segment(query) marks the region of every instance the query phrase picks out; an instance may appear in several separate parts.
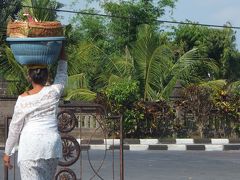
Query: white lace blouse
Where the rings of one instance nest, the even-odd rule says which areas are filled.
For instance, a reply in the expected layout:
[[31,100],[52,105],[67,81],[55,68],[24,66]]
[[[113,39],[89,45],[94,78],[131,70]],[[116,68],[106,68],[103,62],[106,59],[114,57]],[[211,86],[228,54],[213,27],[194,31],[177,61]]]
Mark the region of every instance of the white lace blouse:
[[9,128],[9,132],[7,142],[6,140],[5,153],[10,156],[13,151],[14,153],[14,148],[19,142],[18,151],[18,162],[26,160],[51,159],[50,158],[62,158],[62,145],[61,138],[58,132],[57,119],[57,110],[61,94],[63,91],[64,87],[67,77],[67,61],[59,60],[57,72],[53,85],[43,87],[41,91],[36,94],[25,96],[19,96],[15,105],[14,112]]

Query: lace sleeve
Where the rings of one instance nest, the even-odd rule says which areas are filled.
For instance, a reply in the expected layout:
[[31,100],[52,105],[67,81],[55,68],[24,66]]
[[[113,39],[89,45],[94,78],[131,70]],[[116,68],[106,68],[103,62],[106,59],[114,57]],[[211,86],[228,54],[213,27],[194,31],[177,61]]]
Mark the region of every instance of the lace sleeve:
[[52,86],[61,94],[63,90],[68,76],[67,75],[67,62],[62,60],[59,60],[58,63],[57,71],[54,82]]
[[19,140],[20,134],[23,127],[25,115],[27,115],[21,110],[23,109],[22,107],[18,105],[18,101],[17,101],[14,109],[14,113],[12,119],[10,123],[9,129],[8,136],[5,147],[5,154],[10,155],[13,149],[17,144]]

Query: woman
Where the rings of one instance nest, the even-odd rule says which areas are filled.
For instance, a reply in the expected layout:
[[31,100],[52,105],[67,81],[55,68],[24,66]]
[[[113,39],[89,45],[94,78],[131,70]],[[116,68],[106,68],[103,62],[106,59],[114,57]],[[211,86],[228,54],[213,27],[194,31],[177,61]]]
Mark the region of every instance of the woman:
[[56,114],[57,116],[57,109],[61,95],[62,94],[67,77],[67,63],[64,50],[62,49],[59,62],[58,63],[57,72],[53,85],[46,86],[48,78],[48,71],[46,67],[36,66],[29,67],[28,75],[33,88],[19,96],[16,103],[13,116],[9,128],[9,132],[5,147],[5,153],[3,157],[4,165],[11,169],[10,157],[15,146],[19,141],[18,152],[18,164],[20,168],[21,180],[49,180],[53,179],[58,163],[58,159],[62,157],[62,145],[60,136],[58,130]]

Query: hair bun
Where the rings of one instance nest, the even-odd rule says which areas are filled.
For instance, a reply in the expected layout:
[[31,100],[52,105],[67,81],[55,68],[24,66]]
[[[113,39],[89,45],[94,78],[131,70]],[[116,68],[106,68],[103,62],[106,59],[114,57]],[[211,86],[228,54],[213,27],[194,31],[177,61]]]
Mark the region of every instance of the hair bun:
[[36,69],[35,70],[36,74],[39,74],[41,70],[40,68]]

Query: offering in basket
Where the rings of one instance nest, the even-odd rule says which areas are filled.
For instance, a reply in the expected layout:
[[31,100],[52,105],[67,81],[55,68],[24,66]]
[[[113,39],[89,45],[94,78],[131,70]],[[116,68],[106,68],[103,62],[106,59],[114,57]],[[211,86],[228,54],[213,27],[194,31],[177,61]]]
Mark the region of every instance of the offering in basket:
[[[39,17],[34,17],[34,11],[31,10],[31,13],[27,11],[22,15],[26,18],[22,20],[9,21],[7,28],[7,33],[8,37],[7,40],[13,53],[15,58],[19,63],[23,65],[34,64],[46,64],[44,65],[53,64],[58,58],[59,54],[62,47],[62,43],[65,39],[63,35],[63,27],[60,22],[56,21],[50,21],[47,19],[42,19]],[[28,5],[28,6],[32,6],[32,4]],[[47,10],[46,13],[50,13]],[[44,14],[43,12],[39,14]]]

